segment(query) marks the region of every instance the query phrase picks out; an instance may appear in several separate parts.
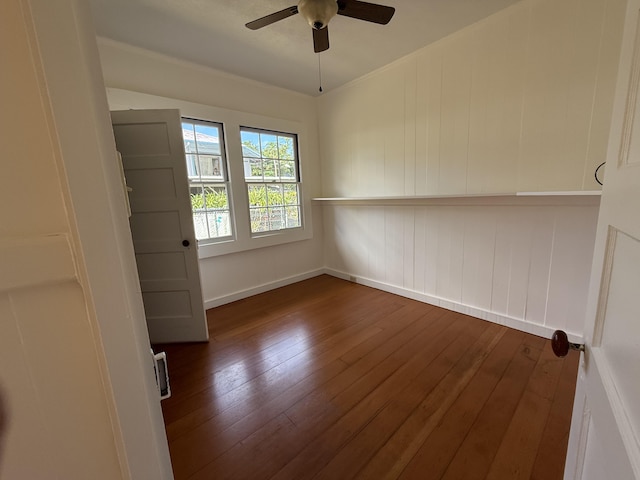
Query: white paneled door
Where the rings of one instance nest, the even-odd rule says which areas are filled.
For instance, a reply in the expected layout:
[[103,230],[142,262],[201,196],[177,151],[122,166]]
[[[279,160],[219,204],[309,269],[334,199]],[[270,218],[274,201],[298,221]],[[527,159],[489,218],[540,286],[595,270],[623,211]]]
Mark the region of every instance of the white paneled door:
[[127,185],[130,189],[131,228],[136,259],[149,334],[152,343],[173,342],[207,341],[208,333],[201,289],[196,240],[194,230],[188,185],[180,114],[178,110],[130,110],[111,112],[112,122],[117,148],[121,154]]
[[565,475],[565,479],[614,480],[640,479],[640,117],[639,98],[640,72],[640,39],[638,27],[640,0],[629,0],[627,10],[609,146],[593,264],[586,329],[586,350],[580,366]]

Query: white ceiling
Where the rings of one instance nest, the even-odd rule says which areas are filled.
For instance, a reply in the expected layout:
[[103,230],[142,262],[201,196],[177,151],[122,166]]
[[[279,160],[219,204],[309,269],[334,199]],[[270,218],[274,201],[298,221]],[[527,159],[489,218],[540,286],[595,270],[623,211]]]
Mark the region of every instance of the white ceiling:
[[[301,15],[295,15],[254,32],[246,28],[244,23],[296,4],[296,0],[91,0],[97,35],[277,86],[311,95],[318,95],[318,55],[313,52],[312,31]],[[329,25],[330,49],[320,54],[323,91],[328,91],[376,69],[517,2],[519,0],[383,0],[374,2],[396,7],[395,15],[388,25],[383,26],[337,15]]]

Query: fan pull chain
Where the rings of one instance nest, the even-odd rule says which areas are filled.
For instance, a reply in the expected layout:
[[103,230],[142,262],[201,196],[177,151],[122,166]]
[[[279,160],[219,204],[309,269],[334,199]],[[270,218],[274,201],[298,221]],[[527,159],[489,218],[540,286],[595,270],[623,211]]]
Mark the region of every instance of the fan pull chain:
[[320,58],[320,54],[318,54],[318,62],[319,80],[319,92],[321,93],[323,92],[322,85],[321,63]]

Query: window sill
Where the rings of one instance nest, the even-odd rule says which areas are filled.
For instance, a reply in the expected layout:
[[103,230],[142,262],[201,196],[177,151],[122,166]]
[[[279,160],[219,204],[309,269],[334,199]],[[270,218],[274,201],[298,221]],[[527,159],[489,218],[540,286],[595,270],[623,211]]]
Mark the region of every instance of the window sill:
[[243,252],[251,250],[269,247],[312,239],[312,231],[311,227],[305,227],[283,232],[275,232],[244,239],[238,239],[223,241],[215,243],[198,244],[198,257],[200,260],[213,257]]

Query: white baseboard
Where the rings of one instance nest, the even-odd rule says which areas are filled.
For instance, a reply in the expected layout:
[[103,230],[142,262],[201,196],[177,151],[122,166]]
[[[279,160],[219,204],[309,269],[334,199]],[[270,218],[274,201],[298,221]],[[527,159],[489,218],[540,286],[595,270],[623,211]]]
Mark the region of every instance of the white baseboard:
[[[325,268],[322,273],[346,280],[419,301],[491,322],[502,325],[521,331],[546,338],[550,338],[556,329],[552,327],[529,322],[523,319],[511,317],[472,306],[430,295],[404,288],[365,278],[355,276],[341,271]],[[572,332],[567,332],[570,342],[582,343],[582,337]]]
[[[363,285],[436,306],[502,325],[545,338],[550,338],[556,329],[549,326],[531,323],[523,319],[508,316],[435,296],[430,295],[408,289],[361,277],[354,276],[348,273],[328,268],[322,268],[289,277],[205,301],[205,309],[213,308],[301,281],[324,274]],[[582,343],[582,337],[572,332],[567,332],[570,342]]]
[[288,285],[327,273],[324,268],[321,268],[300,274],[264,284],[223,296],[205,300],[204,304],[205,310],[223,305],[255,295]]

